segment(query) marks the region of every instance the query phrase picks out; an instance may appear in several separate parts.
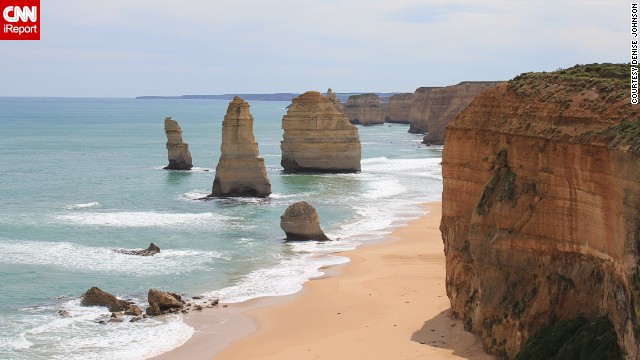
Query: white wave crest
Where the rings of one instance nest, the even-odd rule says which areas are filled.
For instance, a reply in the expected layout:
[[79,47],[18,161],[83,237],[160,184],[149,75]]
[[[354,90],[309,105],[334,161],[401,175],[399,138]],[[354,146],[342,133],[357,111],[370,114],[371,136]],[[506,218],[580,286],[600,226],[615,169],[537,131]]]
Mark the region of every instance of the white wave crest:
[[203,213],[172,213],[150,212],[84,212],[80,213],[63,214],[56,216],[57,219],[66,222],[81,225],[86,225],[116,227],[169,227],[178,225],[189,226],[207,225],[208,226],[224,224],[235,218],[209,212]]
[[91,203],[86,203],[74,204],[66,206],[65,205],[65,209],[70,210],[76,209],[80,209],[94,207],[100,207],[101,205],[100,203],[96,202],[89,202]]

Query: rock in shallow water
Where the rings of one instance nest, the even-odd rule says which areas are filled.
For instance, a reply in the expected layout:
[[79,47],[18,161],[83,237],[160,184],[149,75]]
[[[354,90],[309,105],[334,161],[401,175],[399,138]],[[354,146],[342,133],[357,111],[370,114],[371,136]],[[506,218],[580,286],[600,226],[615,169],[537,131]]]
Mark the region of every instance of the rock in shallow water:
[[297,202],[289,206],[281,217],[280,227],[285,231],[287,241],[288,240],[292,240],[296,241],[305,240],[312,240],[325,241],[329,239],[320,228],[319,218],[315,209],[306,202],[302,202]]
[[171,170],[189,170],[193,167],[191,154],[190,153],[188,144],[182,141],[182,130],[177,121],[172,119],[171,117],[166,117],[164,123],[164,127],[167,138],[166,147],[168,151],[168,156],[169,164],[164,168]]
[[107,307],[109,311],[114,312],[123,311],[129,304],[127,301],[118,299],[113,295],[102,290],[96,287],[91,287],[84,295],[81,304],[84,306],[102,306]]

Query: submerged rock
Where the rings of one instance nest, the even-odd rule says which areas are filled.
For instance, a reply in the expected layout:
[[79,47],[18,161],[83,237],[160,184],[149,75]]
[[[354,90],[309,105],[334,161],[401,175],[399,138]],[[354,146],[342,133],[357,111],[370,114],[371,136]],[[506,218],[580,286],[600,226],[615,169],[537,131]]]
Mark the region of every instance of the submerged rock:
[[263,158],[259,157],[258,145],[253,134],[253,118],[249,110],[250,105],[237,95],[229,104],[227,111],[222,124],[222,136],[221,155],[216,170],[211,197],[242,197],[246,196],[265,197],[271,195],[271,184],[267,176]]
[[115,252],[128,255],[147,256],[152,256],[158,253],[160,253],[160,248],[152,242],[147,249],[138,250],[118,249],[114,250]]
[[166,147],[168,151],[168,156],[169,164],[164,169],[177,170],[189,170],[193,167],[191,154],[190,153],[188,144],[182,141],[182,130],[177,121],[172,119],[171,117],[166,117],[164,123],[164,127],[167,138]]
[[281,217],[280,227],[285,231],[286,236],[286,240],[292,240],[296,241],[303,240],[313,240],[324,241],[329,240],[320,227],[318,214],[314,208],[306,202],[297,202],[289,206]]
[[84,293],[81,303],[84,306],[102,306],[107,307],[109,311],[114,312],[122,311],[130,304],[127,301],[118,299],[115,296],[96,287],[92,287]]
[[361,145],[357,128],[349,122],[348,118],[337,110],[331,100],[316,91],[309,91],[291,100],[293,101],[282,121],[282,126],[284,133],[281,145],[282,155],[281,164],[286,172],[355,172],[360,171]]

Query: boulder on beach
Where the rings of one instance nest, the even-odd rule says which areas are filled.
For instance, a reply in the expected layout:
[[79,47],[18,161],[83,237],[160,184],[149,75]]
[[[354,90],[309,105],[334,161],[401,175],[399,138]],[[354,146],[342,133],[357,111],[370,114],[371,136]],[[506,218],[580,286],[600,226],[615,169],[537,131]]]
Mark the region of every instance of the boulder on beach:
[[109,311],[114,312],[122,311],[130,304],[127,301],[118,299],[115,296],[96,287],[93,287],[86,291],[81,302],[82,306],[102,306],[107,307]]
[[180,296],[176,294],[168,292],[161,291],[153,288],[148,291],[148,300],[149,306],[146,311],[147,315],[158,315],[173,311],[175,309],[179,309],[183,307],[183,303]]
[[319,218],[315,208],[306,202],[302,201],[303,202],[297,202],[289,206],[281,217],[280,227],[285,231],[286,236],[286,240],[292,241],[311,240],[325,241],[329,239],[320,228]]

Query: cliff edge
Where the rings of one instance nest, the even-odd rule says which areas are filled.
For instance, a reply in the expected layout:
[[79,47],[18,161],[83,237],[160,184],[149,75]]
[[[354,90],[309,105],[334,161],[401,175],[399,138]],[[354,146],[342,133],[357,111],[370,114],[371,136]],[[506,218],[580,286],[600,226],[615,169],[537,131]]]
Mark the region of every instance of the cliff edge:
[[526,73],[490,89],[479,96],[446,127],[443,155],[443,214],[440,228],[444,243],[447,267],[446,286],[452,309],[452,316],[463,319],[466,329],[481,336],[485,350],[502,358],[514,358],[533,334],[562,320],[581,318],[591,320],[606,317],[610,320],[626,358],[637,359],[640,353],[640,270],[640,107],[630,105],[628,65],[593,64],[579,66],[550,73]]

